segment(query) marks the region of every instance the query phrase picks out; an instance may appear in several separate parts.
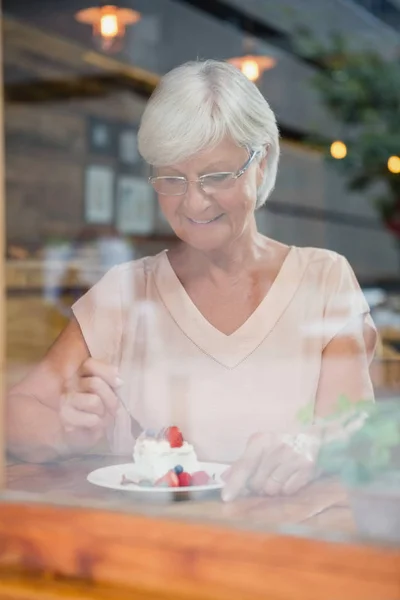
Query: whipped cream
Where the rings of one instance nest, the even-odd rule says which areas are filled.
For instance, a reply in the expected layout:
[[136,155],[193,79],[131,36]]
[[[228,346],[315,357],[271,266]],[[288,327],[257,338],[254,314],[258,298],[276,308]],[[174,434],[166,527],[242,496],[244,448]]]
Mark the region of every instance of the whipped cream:
[[169,471],[179,465],[181,465],[184,471],[191,474],[199,469],[197,457],[194,449],[192,445],[186,442],[180,447],[176,448],[172,448],[167,440],[159,440],[140,436],[136,442],[134,449],[133,456],[137,473],[140,478],[153,482],[162,477]]

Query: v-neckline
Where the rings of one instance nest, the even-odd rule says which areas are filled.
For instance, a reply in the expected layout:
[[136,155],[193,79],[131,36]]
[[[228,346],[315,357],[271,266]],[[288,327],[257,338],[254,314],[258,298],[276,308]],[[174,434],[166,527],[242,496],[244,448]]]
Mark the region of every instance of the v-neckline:
[[273,328],[293,296],[300,282],[300,274],[290,267],[297,257],[297,250],[296,246],[291,246],[272,284],[263,299],[253,312],[243,324],[231,334],[226,334],[219,330],[208,321],[189,296],[170,263],[166,250],[161,255],[155,273],[156,283],[161,299],[178,327],[199,349],[215,361],[228,368],[233,368],[245,360],[263,341]]

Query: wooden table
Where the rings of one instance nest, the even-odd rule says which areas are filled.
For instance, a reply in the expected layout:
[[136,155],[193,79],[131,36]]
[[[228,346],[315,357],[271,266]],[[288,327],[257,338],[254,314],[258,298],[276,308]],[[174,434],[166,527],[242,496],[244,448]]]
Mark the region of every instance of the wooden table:
[[253,497],[246,497],[229,504],[222,503],[218,492],[203,500],[174,501],[164,496],[153,498],[149,496],[109,490],[95,486],[86,481],[86,477],[92,470],[109,465],[130,462],[128,457],[91,456],[83,458],[72,459],[56,464],[39,465],[35,464],[9,464],[7,471],[7,490],[38,494],[44,502],[71,502],[113,508],[120,508],[164,516],[188,518],[192,520],[210,520],[222,523],[233,523],[255,528],[286,527],[301,524],[306,525],[307,529],[330,532],[353,533],[354,527],[345,492],[337,481],[329,480],[319,480],[292,497],[267,498]]
[[98,467],[127,461],[125,457],[93,456],[50,465],[9,464],[8,469],[8,492],[0,496],[0,600],[129,600],[133,598],[151,600],[315,600],[340,597],[346,600],[400,600],[400,548],[366,543],[353,536],[354,528],[344,491],[336,480],[319,480],[291,498],[242,498],[230,504],[223,504],[217,494],[202,501],[161,502],[153,503],[138,494],[111,491],[93,486],[86,481],[87,473]]

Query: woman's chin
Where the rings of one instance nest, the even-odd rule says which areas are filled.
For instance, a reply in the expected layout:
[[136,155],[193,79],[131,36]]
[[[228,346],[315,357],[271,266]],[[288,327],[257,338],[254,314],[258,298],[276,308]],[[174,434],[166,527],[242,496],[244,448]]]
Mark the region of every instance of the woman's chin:
[[193,248],[204,252],[216,250],[225,246],[228,242],[227,236],[220,232],[219,233],[215,232],[212,233],[207,231],[197,232],[180,231],[176,232],[179,238],[185,243]]
[[226,245],[229,241],[229,230],[220,223],[212,223],[208,225],[185,224],[185,226],[174,228],[176,234],[183,242],[192,247],[201,251],[213,251]]

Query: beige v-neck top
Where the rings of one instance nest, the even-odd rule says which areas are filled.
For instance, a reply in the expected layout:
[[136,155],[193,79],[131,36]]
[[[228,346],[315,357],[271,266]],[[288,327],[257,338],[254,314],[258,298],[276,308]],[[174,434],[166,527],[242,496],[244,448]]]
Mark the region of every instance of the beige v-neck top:
[[300,426],[299,411],[315,401],[320,372],[322,351],[333,337],[353,318],[360,315],[369,320],[369,308],[351,268],[345,258],[333,252],[319,249],[292,247],[267,295],[247,321],[231,335],[225,335],[212,326],[194,305],[172,268],[166,252],[114,267],[72,307],[92,357],[117,365],[124,384],[119,391],[122,401],[108,436],[114,453],[130,453],[135,443],[126,406],[142,427],[156,429],[173,424],[181,428],[186,439],[193,443],[201,459],[228,462],[236,460],[243,451],[250,436],[258,431],[295,432]]

